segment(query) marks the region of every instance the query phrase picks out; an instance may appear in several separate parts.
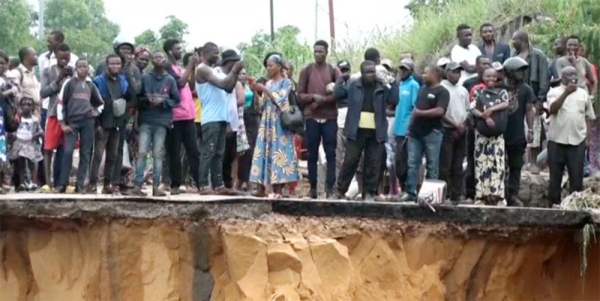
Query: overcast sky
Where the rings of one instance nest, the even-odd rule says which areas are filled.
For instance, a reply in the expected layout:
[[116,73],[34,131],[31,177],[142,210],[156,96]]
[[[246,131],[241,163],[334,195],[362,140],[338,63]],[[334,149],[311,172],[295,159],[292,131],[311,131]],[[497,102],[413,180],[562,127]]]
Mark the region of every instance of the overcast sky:
[[[227,48],[233,48],[241,42],[248,42],[255,33],[260,30],[270,31],[269,0],[231,0],[209,1],[187,0],[147,0],[143,1],[103,0],[108,18],[120,25],[122,36],[132,38],[147,29],[157,30],[163,25],[166,16],[174,15],[189,24],[190,34],[186,39],[190,46],[200,46],[209,40]],[[336,35],[338,40],[362,41],[377,27],[383,29],[398,28],[410,21],[408,11],[403,8],[410,0],[372,0],[364,1],[336,0],[334,4]],[[303,38],[310,43],[315,42],[315,3],[318,3],[317,12],[317,25],[318,38],[329,40],[328,0],[274,0],[275,28],[287,25],[294,25],[300,28]],[[29,0],[33,7],[37,10],[37,0]],[[209,25],[210,30],[203,29],[205,24]]]

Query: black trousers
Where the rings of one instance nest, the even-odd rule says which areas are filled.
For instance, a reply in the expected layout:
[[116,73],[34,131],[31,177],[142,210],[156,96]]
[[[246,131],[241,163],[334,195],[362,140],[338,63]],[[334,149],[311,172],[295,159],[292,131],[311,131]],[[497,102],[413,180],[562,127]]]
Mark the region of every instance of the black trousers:
[[475,191],[476,187],[475,176],[475,162],[474,158],[475,144],[475,131],[472,125],[469,126],[466,136],[466,147],[467,167],[465,179],[465,196],[471,199],[475,199]]
[[180,156],[181,152],[181,146],[184,146],[191,175],[195,181],[196,186],[199,182],[199,165],[200,155],[196,138],[196,129],[194,120],[186,120],[184,121],[174,121],[173,126],[168,133],[167,138],[167,143],[166,148],[168,149],[169,161],[169,169],[171,181],[171,188],[179,188],[182,184],[182,168],[181,163],[182,161]]
[[408,166],[407,140],[405,136],[397,136],[396,139],[395,167],[396,176],[399,182],[402,192],[406,192],[406,186]]
[[347,139],[346,151],[344,159],[337,183],[337,187],[340,194],[345,194],[348,190],[357,168],[362,154],[364,153],[363,179],[364,185],[362,193],[364,198],[365,195],[377,195],[378,177],[381,164],[381,156],[383,143],[377,142],[375,130],[363,129],[358,129],[357,135],[355,140]]
[[560,144],[549,140],[547,147],[549,172],[550,173],[548,194],[551,204],[559,204],[561,201],[561,184],[565,166],[566,166],[569,178],[569,192],[582,191],[583,189],[583,173],[585,157],[585,149],[586,151],[585,141],[577,145]]
[[233,188],[233,180],[232,169],[233,163],[237,156],[237,132],[228,132],[226,137],[225,144],[225,150],[223,160],[223,183],[226,188]]
[[245,108],[244,117],[244,122],[249,143],[250,149],[245,152],[238,159],[238,180],[244,182],[248,182],[249,180],[252,163],[253,152],[256,143],[256,139],[260,122],[260,117],[255,114],[251,112],[246,112],[249,110]]
[[104,129],[102,134],[95,133],[93,156],[92,164],[89,176],[89,182],[90,186],[96,186],[99,178],[99,168],[101,164],[103,155],[105,152],[104,174],[103,183],[105,186],[114,183],[118,183],[113,181],[121,171],[119,168],[117,171],[117,162],[119,155],[119,149],[121,134],[118,129]]
[[463,166],[463,162],[465,157],[466,143],[467,138],[465,134],[456,139],[452,137],[452,129],[444,128],[443,137],[440,155],[440,178],[446,182],[448,189],[450,200],[457,200],[462,196],[463,190],[463,179],[464,175]]
[[225,149],[225,145],[227,126],[227,122],[212,122],[202,125],[202,133],[203,143],[201,151],[200,166],[200,188],[204,189],[209,188],[209,173],[210,175],[210,180],[213,189],[218,189],[223,187],[223,160]]
[[509,206],[512,205],[511,200],[512,197],[518,197],[520,188],[521,173],[522,167],[524,163],[524,156],[526,148],[526,144],[515,144],[513,145],[505,145],[507,157],[507,166],[508,172],[506,189],[505,195]]

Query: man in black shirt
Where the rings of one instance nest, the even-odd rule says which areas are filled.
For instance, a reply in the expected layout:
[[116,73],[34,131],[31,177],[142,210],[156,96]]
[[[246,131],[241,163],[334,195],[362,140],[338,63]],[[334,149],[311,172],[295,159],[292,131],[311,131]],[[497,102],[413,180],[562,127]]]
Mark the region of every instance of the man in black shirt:
[[468,79],[463,82],[463,85],[467,90],[470,93],[473,87],[478,84],[483,83],[483,72],[487,69],[491,67],[491,63],[490,59],[486,56],[485,55],[481,55],[476,58],[476,66],[477,76]]
[[440,84],[443,77],[443,71],[438,65],[432,65],[425,69],[424,81],[425,85],[419,92],[417,102],[412,114],[409,126],[407,150],[408,150],[408,169],[407,188],[405,193],[399,200],[404,202],[415,201],[417,196],[418,172],[421,166],[422,154],[425,153],[427,164],[427,179],[438,179],[439,173],[439,165],[440,151],[443,137],[442,130],[442,120],[445,115],[450,96],[448,91]]
[[[532,141],[534,112],[533,107],[536,97],[532,88],[524,82],[525,71],[528,67],[527,61],[519,57],[512,57],[503,64],[506,81],[506,88],[509,94],[508,123],[504,136],[507,159],[508,171],[506,195],[507,204],[510,206],[523,206],[523,204],[518,198],[520,186],[521,170],[524,163],[524,156],[527,142]],[[527,135],[525,133],[524,120],[527,121],[528,130]]]

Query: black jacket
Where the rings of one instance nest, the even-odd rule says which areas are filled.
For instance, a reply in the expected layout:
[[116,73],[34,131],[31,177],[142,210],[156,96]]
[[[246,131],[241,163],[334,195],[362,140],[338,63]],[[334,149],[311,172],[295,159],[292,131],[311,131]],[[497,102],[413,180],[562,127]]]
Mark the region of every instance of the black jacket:
[[[347,139],[354,140],[356,139],[364,97],[362,80],[354,80],[346,82],[341,77],[336,83],[333,94],[335,100],[347,100],[348,108],[344,129],[344,134]],[[376,82],[376,86],[374,90],[373,102],[375,118],[376,134],[377,141],[381,143],[386,141],[388,137],[388,125],[386,113],[386,107],[396,107],[399,99],[399,88],[395,81],[389,89],[382,83]]]
[[[509,45],[504,43],[496,42],[494,48],[494,52],[491,58],[492,62],[498,62],[502,64],[504,63],[504,61],[511,57],[511,50]],[[482,54],[487,56],[485,46],[483,42],[480,42],[477,46],[480,50]]]

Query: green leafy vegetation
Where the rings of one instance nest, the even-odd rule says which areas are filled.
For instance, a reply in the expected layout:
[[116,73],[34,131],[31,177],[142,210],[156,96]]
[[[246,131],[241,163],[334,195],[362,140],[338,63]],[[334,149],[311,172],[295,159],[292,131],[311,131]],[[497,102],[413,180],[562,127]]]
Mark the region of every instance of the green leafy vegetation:
[[143,32],[139,35],[135,37],[135,41],[136,45],[141,45],[149,48],[155,50],[162,49],[162,44],[168,39],[177,39],[181,41],[184,48],[186,47],[186,42],[182,39],[185,35],[189,34],[189,28],[188,24],[176,17],[172,15],[165,17],[166,23],[159,29],[158,34],[149,29]]

